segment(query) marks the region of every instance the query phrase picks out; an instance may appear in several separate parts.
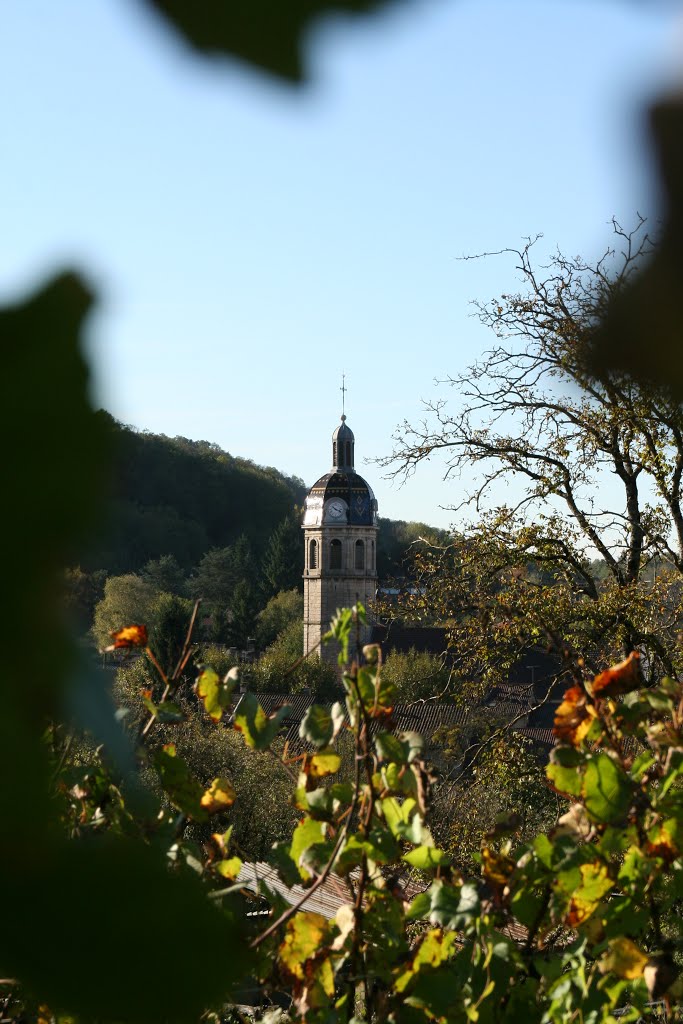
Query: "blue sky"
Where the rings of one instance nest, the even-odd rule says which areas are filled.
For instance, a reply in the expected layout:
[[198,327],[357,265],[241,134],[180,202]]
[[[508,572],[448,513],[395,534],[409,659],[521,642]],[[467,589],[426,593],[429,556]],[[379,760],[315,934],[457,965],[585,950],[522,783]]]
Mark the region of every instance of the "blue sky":
[[[629,224],[637,211],[657,215],[643,124],[646,102],[675,77],[683,36],[679,4],[589,0],[412,0],[372,19],[328,19],[310,34],[311,84],[299,91],[228,60],[199,62],[158,21],[142,13],[136,0],[24,0],[3,5],[0,63],[3,102],[0,130],[0,299],[10,299],[65,263],[85,270],[101,296],[88,333],[96,400],[123,421],[148,430],[213,441],[229,451],[301,476],[310,484],[329,467],[331,433],[339,419],[341,371],[348,375],[347,409],[359,459],[387,454],[397,422],[420,417],[420,399],[436,396],[434,380],[467,367],[492,339],[472,318],[468,301],[515,289],[515,269],[503,258],[463,263],[458,256],[518,244],[524,236],[544,232],[544,246],[591,256],[608,242],[611,215]],[[360,468],[376,489],[382,515],[448,525],[453,516],[439,507],[459,500],[460,485],[441,481],[443,467],[434,459],[402,490],[382,480],[378,466]]]

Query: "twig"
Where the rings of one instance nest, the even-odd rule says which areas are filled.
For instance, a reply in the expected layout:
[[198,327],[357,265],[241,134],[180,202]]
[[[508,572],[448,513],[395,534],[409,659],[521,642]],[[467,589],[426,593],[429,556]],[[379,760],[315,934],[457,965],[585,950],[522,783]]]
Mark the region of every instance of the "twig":
[[202,599],[198,598],[195,603],[189,624],[184,643],[178,662],[171,678],[174,687],[177,685],[179,678],[187,663],[192,652],[192,648],[191,641],[199,609]]
[[[145,648],[146,653],[156,668],[165,684],[160,703],[165,701],[172,689],[177,687],[180,676],[186,665],[192,652],[191,638],[195,627],[196,619],[201,602],[201,598],[196,600],[179,660],[173,673],[169,679],[164,672],[150,647]],[[156,715],[152,714],[142,730],[139,737],[144,738],[149,732],[157,719]]]

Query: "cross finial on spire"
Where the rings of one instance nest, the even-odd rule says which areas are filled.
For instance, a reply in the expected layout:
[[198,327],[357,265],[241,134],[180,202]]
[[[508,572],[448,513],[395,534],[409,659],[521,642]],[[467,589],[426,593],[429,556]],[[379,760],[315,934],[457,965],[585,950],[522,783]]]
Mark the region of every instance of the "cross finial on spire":
[[342,373],[342,385],[340,389],[342,393],[342,419],[345,420],[345,394],[348,389],[346,388],[345,383],[345,377],[346,377],[345,373]]

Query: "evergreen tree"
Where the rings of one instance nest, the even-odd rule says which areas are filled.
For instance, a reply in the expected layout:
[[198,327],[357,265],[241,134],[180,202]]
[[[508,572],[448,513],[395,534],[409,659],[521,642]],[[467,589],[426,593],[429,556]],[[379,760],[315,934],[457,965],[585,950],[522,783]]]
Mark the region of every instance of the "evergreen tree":
[[235,589],[240,582],[245,580],[252,581],[255,573],[253,557],[250,542],[244,533],[230,546],[223,548],[213,548],[204,555],[190,584],[192,595],[196,598],[201,598],[217,611],[224,612],[231,604]]
[[235,586],[228,614],[227,635],[232,646],[245,647],[248,639],[254,635],[256,621],[259,605],[255,586],[247,579],[242,579]]
[[282,591],[301,587],[302,557],[301,533],[297,516],[291,513],[281,521],[270,536],[263,559],[261,569],[261,586],[269,598]]
[[173,554],[166,554],[157,559],[151,559],[144,566],[141,574],[143,579],[149,582],[157,589],[168,593],[183,596],[186,591],[186,578],[183,570]]
[[180,657],[192,613],[192,603],[188,600],[171,593],[160,593],[152,607],[152,619],[151,642],[156,655],[161,664],[166,667],[167,671],[172,672]]

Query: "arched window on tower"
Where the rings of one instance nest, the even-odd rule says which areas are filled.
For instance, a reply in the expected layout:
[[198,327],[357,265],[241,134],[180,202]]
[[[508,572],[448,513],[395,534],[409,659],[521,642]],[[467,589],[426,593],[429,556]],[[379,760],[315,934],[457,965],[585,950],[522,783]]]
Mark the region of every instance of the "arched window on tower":
[[309,569],[317,569],[318,565],[318,561],[317,542],[315,539],[312,539],[309,544]]
[[338,465],[338,445],[337,441],[333,441],[333,465],[336,466]]
[[351,464],[351,442],[346,440],[345,445],[345,464],[350,467]]
[[365,546],[364,541],[360,539],[356,541],[355,548],[355,560],[354,564],[356,570],[365,570]]
[[373,572],[376,568],[375,561],[375,543],[374,539],[371,543],[371,562],[370,568]]
[[330,543],[330,570],[341,570],[342,566],[342,542],[338,539],[333,539]]

